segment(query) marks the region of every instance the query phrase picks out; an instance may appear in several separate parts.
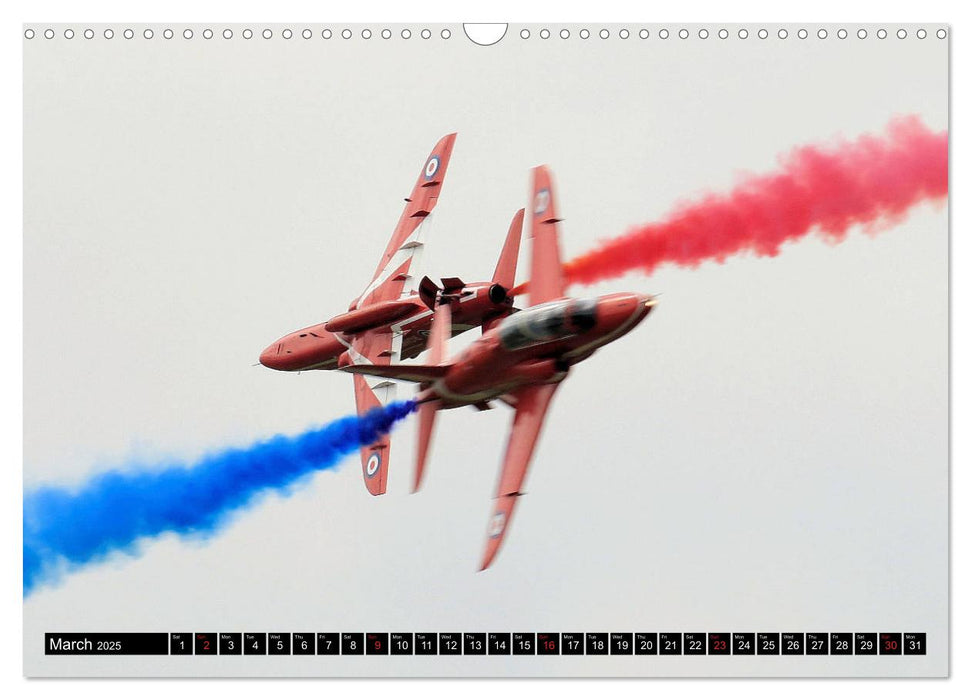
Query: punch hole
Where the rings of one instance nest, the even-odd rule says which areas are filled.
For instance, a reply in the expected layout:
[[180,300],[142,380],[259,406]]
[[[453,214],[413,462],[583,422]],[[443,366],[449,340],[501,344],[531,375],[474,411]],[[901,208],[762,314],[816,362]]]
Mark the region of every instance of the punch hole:
[[213,30],[208,28],[203,31],[203,38],[207,40],[211,39],[214,35]]
[[163,31],[163,37],[167,40],[172,39],[174,35],[174,33],[172,29],[168,28]]
[[113,30],[109,28],[104,30],[104,35],[105,39],[109,39],[109,40],[113,38],[114,34]]
[[222,33],[223,38],[227,40],[233,38],[233,31],[227,28]]
[[248,40],[252,38],[253,36],[253,32],[251,29],[247,28],[243,30],[242,35],[244,39]]
[[[508,29],[508,24],[502,23],[463,23],[463,30],[468,39],[479,46],[491,46],[503,39]],[[522,36],[525,40],[529,34],[528,30],[522,30],[526,32],[526,36]]]
[[306,40],[312,39],[312,34],[313,34],[311,30],[306,28],[302,31],[301,36]]
[[678,34],[680,39],[684,40],[688,38],[689,37],[689,33],[687,29],[681,29]]
[[381,35],[383,39],[387,40],[391,38],[392,34],[391,30],[386,28],[382,30]]
[[585,28],[580,30],[579,35],[581,39],[588,39],[590,35],[590,33],[588,29]]
[[131,40],[134,36],[134,32],[131,28],[125,30],[123,34],[125,39]]
[[288,40],[292,38],[293,36],[293,32],[290,28],[285,28],[281,34],[283,38]]
[[29,28],[25,30],[24,35],[26,39],[32,39],[35,37],[35,33],[33,29]]
[[144,38],[149,40],[153,38],[154,36],[154,32],[150,29],[145,29],[143,33]]
[[826,30],[821,28],[822,29],[819,29],[817,33],[817,37],[822,40],[827,38],[828,34]]
[[721,28],[718,33],[718,37],[723,40],[728,38],[729,37],[729,33],[727,29]]
[[857,35],[859,39],[866,39],[867,37],[867,32],[865,29],[862,29],[858,30]]
[[884,29],[879,29],[877,32],[877,37],[880,39],[885,39],[887,36],[887,31]]
[[947,36],[947,32],[944,28],[937,30],[936,34],[939,39],[945,39]]
[[802,39],[806,39],[808,36],[808,31],[803,28],[798,30],[797,34],[798,38]]
[[441,31],[441,38],[445,40],[449,39],[451,36],[451,32],[450,30],[446,28]]
[[362,38],[366,40],[371,38],[372,34],[371,30],[369,29],[364,29],[361,33]]
[[619,36],[621,39],[625,39],[629,38],[630,33],[629,32],[626,28],[625,29],[621,29],[619,32]]
[[85,30],[83,36],[84,34],[85,39],[89,39],[89,40],[94,38],[94,31],[90,28]]
[[525,40],[530,38],[530,34],[529,30],[524,28],[520,32],[520,37]]
[[669,31],[666,29],[661,29],[658,33],[659,38],[663,39],[667,39],[669,35]]
[[45,38],[49,39],[53,39],[55,35],[54,31],[51,29],[46,29],[44,33]]
[[708,30],[703,28],[699,30],[698,34],[699,38],[703,40],[707,39],[710,35]]
[[404,39],[410,39],[411,35],[411,31],[406,28],[401,31],[401,37]]
[[899,29],[897,33],[897,37],[900,39],[904,39],[907,37],[907,33],[905,29],[901,28],[902,29]]
[[549,30],[544,28],[540,32],[540,37],[543,39],[548,39],[550,36],[550,32]]
[[922,28],[916,32],[916,35],[918,39],[922,39],[926,38],[927,34],[926,30]]
[[761,39],[767,39],[768,35],[768,31],[763,28],[758,31],[758,37]]
[[568,29],[563,29],[560,31],[560,35],[561,39],[567,39],[570,37],[570,33]]
[[639,31],[639,36],[643,41],[643,39],[647,39],[649,36],[649,30],[645,28],[644,28]]
[[610,33],[607,29],[602,29],[599,33],[600,38],[602,39],[606,39],[608,38]]
[[742,28],[738,32],[738,37],[741,39],[747,39],[749,34],[747,29]]
[[847,38],[848,34],[847,30],[843,28],[842,28],[837,31],[837,37],[842,40]]
[[333,34],[332,29],[331,31],[328,27],[327,29],[322,30],[321,34],[322,38],[326,40],[332,38]]
[[64,37],[69,40],[73,39],[74,35],[75,35],[73,30],[71,29],[66,29],[64,32]]
[[780,29],[778,33],[778,37],[781,39],[785,39],[788,37],[788,33],[786,29]]
[[430,39],[431,35],[431,31],[430,30],[426,28],[421,31],[420,35],[422,39]]

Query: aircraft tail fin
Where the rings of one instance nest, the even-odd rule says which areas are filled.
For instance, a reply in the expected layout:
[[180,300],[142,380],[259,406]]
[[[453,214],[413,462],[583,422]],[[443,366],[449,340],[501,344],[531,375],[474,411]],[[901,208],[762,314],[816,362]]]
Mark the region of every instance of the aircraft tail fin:
[[510,293],[514,288],[521,242],[525,210],[521,209],[513,216],[492,280],[493,284],[489,291],[490,297],[494,303],[507,305],[504,309],[483,321],[482,326],[482,333],[487,332],[512,312],[513,297]]
[[499,284],[507,291],[514,287],[524,219],[524,209],[520,209],[513,217],[492,279],[493,283]]

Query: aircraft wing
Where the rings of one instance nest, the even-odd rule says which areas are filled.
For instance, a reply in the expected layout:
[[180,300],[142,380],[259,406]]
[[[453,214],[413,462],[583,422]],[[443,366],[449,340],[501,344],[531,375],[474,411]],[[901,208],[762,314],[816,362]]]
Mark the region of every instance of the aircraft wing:
[[496,556],[508,528],[516,502],[521,495],[521,488],[549,406],[558,384],[530,385],[512,392],[505,398],[515,405],[515,415],[505,455],[492,513],[489,522],[487,543],[480,570],[486,569]]
[[445,177],[456,135],[452,133],[442,138],[431,151],[406,202],[404,209],[370,283],[357,301],[356,308],[363,308],[374,303],[396,299],[417,290],[417,267],[423,245],[421,238],[423,226],[437,203]]
[[533,171],[531,207],[532,207],[531,231],[532,245],[530,278],[528,290],[530,306],[564,297],[565,288],[558,239],[558,212],[550,172],[548,166],[537,166]]
[[[367,489],[373,495],[380,495],[386,493],[391,441],[389,435],[385,435],[372,444],[361,448],[360,452],[364,481]],[[388,365],[391,359],[392,341],[392,334],[368,331],[355,336],[349,352],[356,365]],[[361,415],[373,408],[384,405],[394,400],[396,385],[387,379],[355,375],[353,379],[357,414]]]
[[[421,239],[423,226],[437,203],[449,162],[456,134],[452,133],[439,140],[424,163],[389,242],[369,285],[354,304],[354,308],[361,309],[376,303],[400,298],[417,290],[416,270],[423,246]],[[386,366],[400,361],[403,341],[402,333],[365,332],[355,334],[348,350],[353,366],[374,367]],[[371,494],[378,495],[386,493],[390,451],[390,436],[384,436],[374,443],[361,449],[362,470],[366,487]],[[394,400],[396,386],[389,378],[354,375],[355,398],[358,415]]]

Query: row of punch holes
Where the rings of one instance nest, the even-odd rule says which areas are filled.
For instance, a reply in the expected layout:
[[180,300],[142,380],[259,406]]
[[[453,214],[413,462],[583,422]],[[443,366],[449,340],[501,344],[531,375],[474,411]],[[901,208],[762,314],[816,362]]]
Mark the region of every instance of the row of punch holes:
[[[298,36],[308,41],[316,36],[326,40],[338,37],[347,40],[355,36],[354,30],[347,28],[336,30],[325,28],[317,32],[307,28],[297,31],[286,27],[277,33],[270,29],[255,30],[248,28],[236,31],[225,27],[218,35],[227,40],[237,36],[248,40],[260,35],[265,41],[277,36],[288,40]],[[486,46],[496,43],[506,35],[506,25],[463,25],[466,35],[475,43]],[[733,35],[743,40],[753,36],[767,40],[773,33],[766,28],[750,31],[745,27],[732,31],[722,27],[716,31],[700,27],[693,35],[703,40],[716,36],[724,41]],[[401,39],[416,37],[428,40],[436,34],[445,41],[452,37],[452,31],[446,27],[434,33],[429,28],[413,31],[407,27],[397,32]],[[117,35],[129,40],[139,37],[149,40],[156,38],[156,31],[150,28],[137,32],[132,28],[124,28]],[[683,40],[691,38],[693,33],[685,27],[675,31],[662,28],[655,32],[658,39],[665,40],[675,36]],[[358,32],[359,37],[366,40],[378,36],[386,40],[393,38],[396,33],[388,28],[373,31],[365,27]],[[574,35],[566,27],[555,32],[543,27],[534,34],[544,40],[557,36],[563,41]],[[597,36],[603,40],[611,38],[613,32],[606,28],[593,31],[582,27],[575,35],[584,40]],[[616,38],[627,40],[636,34],[626,27],[616,30]],[[178,34],[185,40],[195,39],[196,33],[192,28],[185,28]],[[175,30],[167,27],[158,33],[164,39],[173,39],[177,35]],[[217,36],[217,31],[207,27],[200,32],[202,38],[208,40]],[[53,28],[46,28],[40,35],[49,40],[57,37],[58,33]],[[801,28],[794,32],[795,38],[806,39],[812,35],[808,29]],[[817,38],[823,40],[831,37],[828,29],[820,28],[814,33]],[[94,39],[98,34],[90,27],[79,32],[86,39]],[[635,32],[640,39],[649,39],[652,35],[650,29],[642,28]],[[890,34],[887,29],[879,28],[872,34],[878,39],[886,39]],[[839,39],[846,39],[851,35],[847,29],[841,28],[832,33]],[[781,28],[774,32],[775,36],[784,40],[790,37],[789,29]],[[518,33],[523,41],[535,36],[529,28],[523,28]],[[861,28],[854,33],[858,39],[867,39],[871,35],[867,29]],[[77,34],[73,28],[65,28],[62,33],[64,39],[73,39]],[[101,33],[105,40],[115,38],[116,31],[107,27]],[[37,30],[28,27],[24,33],[25,39],[33,39],[39,35]],[[915,38],[924,39],[929,35],[926,29],[919,28],[914,33]],[[894,34],[899,39],[906,39],[910,33],[901,27]],[[943,27],[934,32],[939,39],[945,39],[948,33]]]

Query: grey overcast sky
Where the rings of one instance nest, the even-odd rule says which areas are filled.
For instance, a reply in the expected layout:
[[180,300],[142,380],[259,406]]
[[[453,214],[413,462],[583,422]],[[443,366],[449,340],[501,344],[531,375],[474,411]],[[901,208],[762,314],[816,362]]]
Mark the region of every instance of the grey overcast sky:
[[[947,567],[948,227],[946,207],[922,206],[876,236],[856,230],[838,247],[813,238],[786,247],[777,259],[741,257],[691,270],[663,268],[650,278],[635,274],[574,292],[663,291],[659,308],[644,324],[576,369],[554,402],[513,526],[492,569],[476,573],[510,412],[452,411],[441,416],[423,491],[411,496],[414,420],[395,432],[388,495],[368,496],[355,457],[285,497],[269,496],[204,544],[167,537],[145,543],[142,555],[87,568],[24,601],[25,671],[37,675],[751,675],[942,675],[947,669]],[[422,266],[430,275],[488,279],[512,213],[526,204],[528,168],[548,162],[558,187],[565,257],[658,216],[695,194],[728,188],[742,172],[765,172],[792,146],[878,131],[895,115],[917,114],[934,130],[948,128],[948,40],[886,39],[825,38],[776,38],[715,38],[628,38],[556,38],[520,39],[517,24],[496,47],[477,47],[452,25],[452,38],[394,39],[291,39],[233,38],[159,40],[101,37],[103,25],[92,40],[24,42],[24,482],[69,484],[130,459],[192,458],[208,450],[307,428],[354,411],[350,378],[336,373],[286,374],[251,366],[264,346],[284,333],[338,314],[365,287],[424,158],[441,134],[459,133]],[[883,658],[581,658],[338,658],[230,659],[43,657],[38,640],[43,631],[543,631],[927,631],[929,654],[886,665]]]

